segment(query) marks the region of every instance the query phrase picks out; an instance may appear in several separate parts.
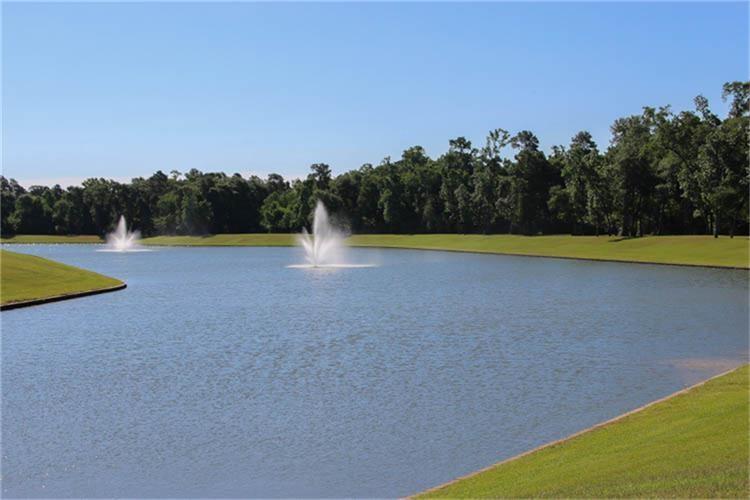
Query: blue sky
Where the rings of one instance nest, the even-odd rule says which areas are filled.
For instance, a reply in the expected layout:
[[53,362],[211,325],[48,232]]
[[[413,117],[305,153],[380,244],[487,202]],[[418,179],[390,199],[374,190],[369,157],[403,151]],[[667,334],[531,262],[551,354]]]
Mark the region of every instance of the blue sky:
[[269,171],[296,178],[307,174],[310,163],[327,162],[337,174],[389,155],[397,159],[405,148],[419,143],[435,158],[446,150],[449,139],[462,135],[481,146],[487,131],[498,126],[514,132],[527,128],[537,134],[544,148],[566,143],[578,130],[588,129],[603,148],[609,142],[609,127],[615,118],[639,112],[642,106],[671,104],[676,110],[692,107],[692,97],[702,92],[718,113],[726,112],[720,97],[722,82],[748,78],[748,4],[605,3],[353,4],[203,4],[4,4],[2,13],[3,173],[25,184],[74,184],[90,176],[126,179],[162,171],[198,169],[265,176]]

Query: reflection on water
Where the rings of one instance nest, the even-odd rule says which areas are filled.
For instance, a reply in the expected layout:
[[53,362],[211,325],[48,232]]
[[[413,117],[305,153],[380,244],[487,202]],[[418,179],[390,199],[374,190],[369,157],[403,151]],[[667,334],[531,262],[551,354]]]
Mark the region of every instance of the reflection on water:
[[131,254],[99,253],[91,246],[37,246],[13,247],[127,280],[124,291],[2,313],[2,487],[4,496],[244,497],[251,496],[393,496],[411,494],[614,416],[718,372],[746,357],[748,322],[747,272],[416,251],[354,249],[351,253],[353,263],[377,263],[379,267],[312,272],[285,267],[303,260],[300,248],[164,248],[157,252]]

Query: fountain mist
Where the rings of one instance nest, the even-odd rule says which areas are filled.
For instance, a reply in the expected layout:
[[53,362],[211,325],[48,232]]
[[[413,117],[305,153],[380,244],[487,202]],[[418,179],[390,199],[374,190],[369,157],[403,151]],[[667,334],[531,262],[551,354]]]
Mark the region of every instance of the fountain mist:
[[138,242],[140,238],[140,231],[129,231],[127,225],[125,217],[121,216],[114,232],[107,234],[106,239],[106,247],[103,251],[127,252],[138,251],[149,251],[143,248]]
[[298,242],[304,249],[308,265],[294,265],[288,267],[307,268],[337,268],[360,267],[373,267],[366,264],[344,264],[344,252],[346,247],[344,243],[344,235],[330,223],[329,216],[324,204],[319,200],[316,205],[313,221],[312,233],[308,233],[304,227],[302,232],[298,237]]

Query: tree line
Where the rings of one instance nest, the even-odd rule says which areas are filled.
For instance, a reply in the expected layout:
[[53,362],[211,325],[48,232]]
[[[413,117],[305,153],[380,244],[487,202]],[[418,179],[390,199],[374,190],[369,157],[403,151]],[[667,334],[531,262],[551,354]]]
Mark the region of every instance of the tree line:
[[449,151],[434,160],[419,145],[407,149],[397,161],[387,157],[377,166],[369,164],[334,177],[328,164],[315,163],[306,179],[287,180],[275,173],[264,179],[198,171],[162,173],[124,183],[102,178],[86,179],[81,186],[33,186],[26,190],[14,180],[1,177],[1,229],[3,234],[104,234],[113,228],[120,214],[145,235],[266,232],[296,232],[309,225],[316,201],[321,199],[333,214],[347,221],[352,231],[363,233],[511,233],[531,235],[557,233],[636,236],[647,234],[748,234],[748,182],[750,175],[748,146],[750,82],[733,82],[723,85],[722,99],[730,101],[729,113],[723,119],[712,112],[704,96],[695,97],[695,109],[676,113],[669,107],[645,107],[640,114],[617,119],[611,127],[611,141],[603,152],[586,131],[575,133],[568,146],[554,146],[548,155],[541,150],[536,135],[526,130],[514,134],[502,129],[490,130],[484,145],[478,148],[462,136],[449,141]]

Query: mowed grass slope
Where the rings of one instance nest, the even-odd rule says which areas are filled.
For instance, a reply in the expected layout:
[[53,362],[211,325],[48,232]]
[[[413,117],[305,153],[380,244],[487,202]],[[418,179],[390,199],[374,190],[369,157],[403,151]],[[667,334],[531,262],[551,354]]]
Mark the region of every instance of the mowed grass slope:
[[613,422],[568,440],[494,467],[417,497],[483,498],[490,497],[658,497],[747,498],[750,493],[748,478],[748,403],[748,365],[684,393]]
[[296,244],[296,235],[292,234],[262,233],[254,233],[252,234],[221,234],[201,236],[161,236],[142,239],[141,243],[148,245],[177,246],[291,246]]
[[601,236],[536,236],[532,237],[512,235],[356,235],[349,240],[352,245],[443,250],[558,257],[629,261],[747,268],[750,264],[750,240],[746,237],[723,237],[716,239],[709,236],[665,236],[634,238],[621,238]]
[[[750,264],[750,241],[747,237],[723,238],[716,239],[710,236],[667,236],[624,239],[623,238],[584,236],[540,236],[441,234],[427,235],[377,235],[354,235],[346,241],[353,246],[460,251],[487,253],[629,261],[748,268]],[[143,239],[143,244],[164,245],[237,246],[285,246],[295,244],[295,234],[222,234],[203,237],[168,236]]]
[[76,235],[72,236],[64,235],[16,235],[11,237],[6,237],[0,238],[0,243],[34,244],[42,244],[89,243],[102,243],[103,239],[96,235]]
[[[480,235],[456,234],[405,235],[373,234],[369,235],[356,235],[349,238],[348,243],[353,246],[457,251],[604,260],[744,268],[750,267],[750,240],[746,236],[731,238],[724,236],[717,239],[710,236],[655,236],[639,238],[627,238],[559,235],[554,236]],[[179,246],[287,246],[295,244],[295,234],[222,234],[203,236],[162,236],[143,239],[142,243],[148,245]],[[2,239],[2,243],[64,243],[101,242],[97,236],[17,236],[11,239]]]
[[123,285],[121,281],[89,271],[35,256],[0,250],[0,302],[4,305],[15,302],[73,294]]

